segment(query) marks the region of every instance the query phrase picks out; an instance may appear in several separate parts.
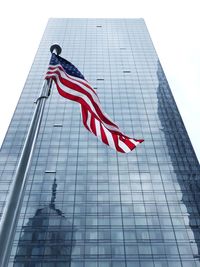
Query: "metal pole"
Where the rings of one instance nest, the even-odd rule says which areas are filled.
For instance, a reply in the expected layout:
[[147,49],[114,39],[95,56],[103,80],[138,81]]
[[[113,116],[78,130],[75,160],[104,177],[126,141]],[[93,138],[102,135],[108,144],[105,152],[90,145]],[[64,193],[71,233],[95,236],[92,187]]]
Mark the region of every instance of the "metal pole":
[[[24,145],[22,151],[15,174],[11,185],[2,216],[0,224],[0,267],[7,267],[9,259],[14,236],[18,221],[27,181],[27,176],[33,153],[40,127],[44,110],[46,99],[49,97],[52,81],[47,81],[45,80],[41,89],[41,93],[36,102],[36,107],[32,118]],[[58,56],[61,52],[61,48],[58,44],[53,44],[50,49],[51,53],[56,53]]]

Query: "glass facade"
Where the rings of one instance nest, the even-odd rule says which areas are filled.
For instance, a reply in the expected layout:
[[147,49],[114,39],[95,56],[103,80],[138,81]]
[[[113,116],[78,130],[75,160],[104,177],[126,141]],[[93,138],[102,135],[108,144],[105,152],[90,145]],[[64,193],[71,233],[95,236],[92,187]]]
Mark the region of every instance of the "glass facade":
[[145,139],[145,142],[129,154],[120,154],[103,144],[87,131],[82,124],[78,105],[61,97],[53,86],[51,95],[47,101],[41,127],[28,176],[28,181],[10,258],[9,266],[20,267],[178,267],[200,267],[200,200],[199,196],[200,167],[172,95],[167,81],[143,19],[50,19],[44,34],[1,149],[0,164],[1,181],[0,190],[0,212],[2,213],[11,181],[18,161],[35,105],[50,58],[49,47],[54,43],[59,43],[63,50],[61,56],[72,62],[84,75],[97,91],[104,109],[128,136]]

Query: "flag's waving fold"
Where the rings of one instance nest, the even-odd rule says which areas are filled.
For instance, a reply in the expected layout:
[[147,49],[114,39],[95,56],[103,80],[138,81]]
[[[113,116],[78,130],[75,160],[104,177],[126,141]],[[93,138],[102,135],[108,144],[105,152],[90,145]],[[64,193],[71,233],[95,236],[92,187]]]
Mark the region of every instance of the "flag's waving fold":
[[77,102],[81,105],[82,117],[83,123],[86,128],[100,139],[104,143],[108,145],[119,152],[125,153],[129,152],[135,148],[139,143],[143,142],[143,140],[138,140],[127,136],[122,133],[119,128],[109,117],[102,109],[99,99],[96,92],[86,80],[79,70],[72,64],[63,58],[53,53],[46,76],[46,79],[53,79],[56,85],[59,94],[66,98]]

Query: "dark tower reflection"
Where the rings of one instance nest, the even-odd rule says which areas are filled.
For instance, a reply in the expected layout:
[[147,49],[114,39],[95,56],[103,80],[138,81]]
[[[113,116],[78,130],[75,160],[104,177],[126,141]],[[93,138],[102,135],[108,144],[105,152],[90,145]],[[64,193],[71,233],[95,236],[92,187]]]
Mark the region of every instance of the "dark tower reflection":
[[[200,188],[200,166],[183,123],[183,122],[180,116],[164,73],[159,60],[158,63],[157,75],[159,83],[157,92],[158,104],[158,113],[162,128],[168,148],[168,153],[173,169],[172,174],[179,184],[181,192],[180,202],[185,206],[185,210],[183,211],[183,215],[185,223],[185,229],[189,236],[194,258],[200,258],[200,209],[200,196],[199,192]],[[182,243],[184,239],[184,236],[182,236]]]
[[74,229],[70,222],[63,214],[60,210],[55,207],[56,191],[57,186],[55,178],[52,188],[52,193],[51,200],[48,206],[37,210],[33,218],[30,218],[27,225],[23,226],[21,236],[19,240],[18,247],[14,262],[14,267],[20,267],[18,266],[29,267],[38,267],[63,266],[67,267],[70,266],[71,259],[71,255],[74,244],[73,239],[73,233]]

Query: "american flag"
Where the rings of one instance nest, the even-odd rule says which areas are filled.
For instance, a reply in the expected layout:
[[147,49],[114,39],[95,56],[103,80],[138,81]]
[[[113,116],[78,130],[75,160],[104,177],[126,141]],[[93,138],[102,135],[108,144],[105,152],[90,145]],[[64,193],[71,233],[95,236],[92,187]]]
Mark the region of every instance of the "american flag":
[[60,95],[66,98],[79,103],[81,107],[82,116],[82,120],[84,125],[88,130],[99,138],[102,142],[116,150],[123,153],[127,153],[134,149],[138,144],[145,141],[141,139],[139,140],[131,138],[122,133],[118,126],[115,124],[103,110],[100,103],[98,96],[96,92],[84,77],[81,73],[73,64],[61,57],[53,53],[52,55],[45,79],[52,79],[55,83],[58,91]]

